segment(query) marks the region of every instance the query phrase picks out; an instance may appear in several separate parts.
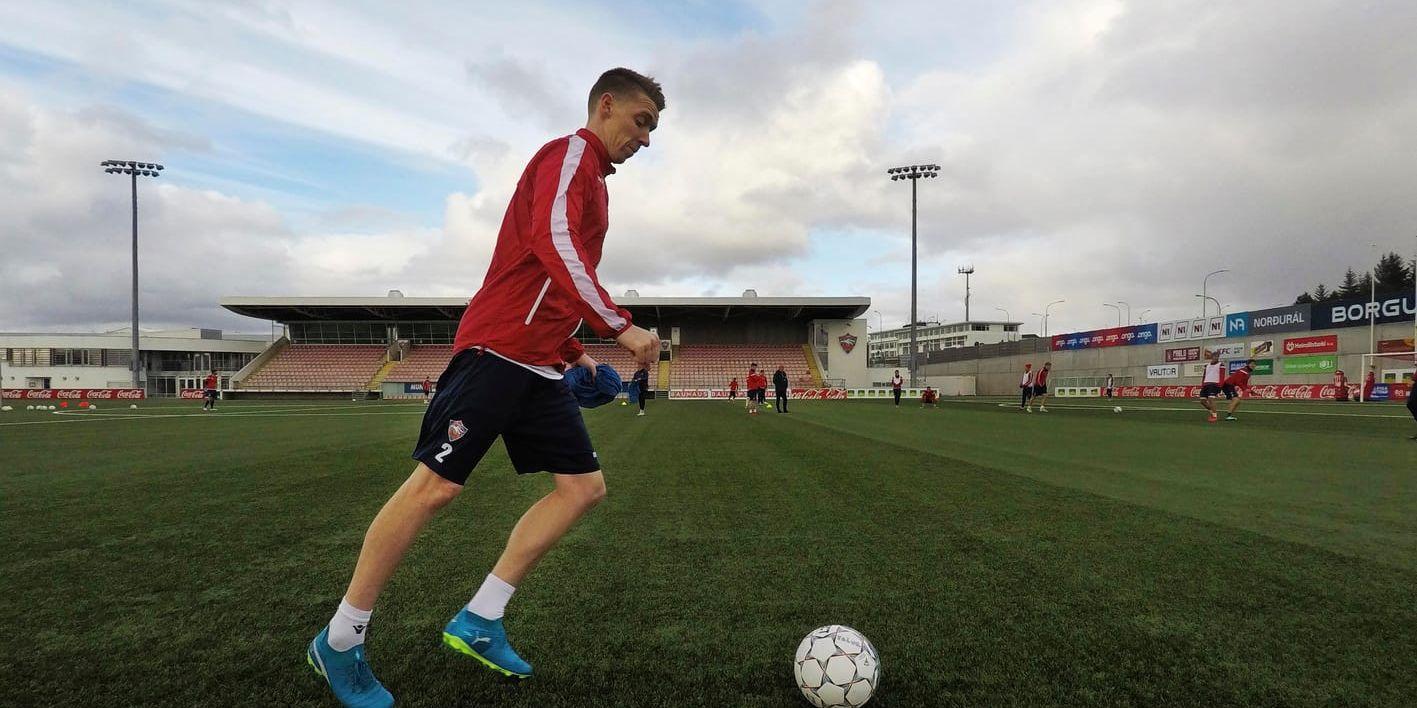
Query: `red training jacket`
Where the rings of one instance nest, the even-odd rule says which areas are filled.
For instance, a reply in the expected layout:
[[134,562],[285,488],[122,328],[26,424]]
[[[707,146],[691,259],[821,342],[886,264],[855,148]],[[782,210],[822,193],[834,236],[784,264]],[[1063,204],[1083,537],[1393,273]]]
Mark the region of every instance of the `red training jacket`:
[[583,128],[572,135],[553,140],[542,147],[524,170],[504,217],[493,256],[481,289],[472,297],[461,319],[454,345],[454,353],[473,347],[483,347],[522,364],[559,366],[578,360],[585,350],[573,336],[583,320],[601,337],[612,338],[631,326],[631,314],[614,303],[599,282],[596,274],[608,225],[608,196],[604,177],[614,173],[606,148],[593,133]]

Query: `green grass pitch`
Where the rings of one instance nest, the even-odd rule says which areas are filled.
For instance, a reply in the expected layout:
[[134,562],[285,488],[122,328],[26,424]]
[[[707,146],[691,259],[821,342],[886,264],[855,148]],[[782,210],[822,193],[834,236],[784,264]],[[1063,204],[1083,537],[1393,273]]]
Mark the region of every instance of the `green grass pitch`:
[[[799,402],[791,414],[750,417],[730,402],[651,402],[647,418],[615,405],[585,415],[606,469],[610,495],[524,582],[508,611],[509,634],[537,671],[528,682],[510,683],[439,644],[441,627],[489,571],[515,519],[551,485],[546,475],[516,477],[499,444],[474,474],[462,496],[427,528],[376,608],[368,646],[376,673],[407,706],[803,706],[789,663],[799,638],[820,624],[848,623],[871,639],[882,656],[883,682],[872,706],[989,705],[1413,705],[1417,675],[1417,444],[1404,439],[1417,429],[1400,406],[1247,402],[1237,423],[1208,424],[1194,401],[1126,402],[1120,416],[1101,403],[1056,401],[1048,414],[1027,415],[996,400],[946,401],[938,411],[873,402]],[[93,413],[0,413],[0,705],[325,706],[334,702],[304,660],[305,645],[334,612],[370,519],[408,472],[422,403],[232,402],[204,415],[196,402],[105,405]]]

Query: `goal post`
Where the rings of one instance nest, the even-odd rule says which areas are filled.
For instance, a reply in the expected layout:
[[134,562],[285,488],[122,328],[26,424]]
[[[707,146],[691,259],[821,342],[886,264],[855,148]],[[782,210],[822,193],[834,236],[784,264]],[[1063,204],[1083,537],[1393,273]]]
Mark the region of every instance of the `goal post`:
[[1351,382],[1359,384],[1360,389],[1359,400],[1366,401],[1369,395],[1368,389],[1364,384],[1368,371],[1375,373],[1375,385],[1406,384],[1409,388],[1409,395],[1417,373],[1417,351],[1399,352],[1367,353],[1362,355],[1362,370],[1355,376],[1350,378]]

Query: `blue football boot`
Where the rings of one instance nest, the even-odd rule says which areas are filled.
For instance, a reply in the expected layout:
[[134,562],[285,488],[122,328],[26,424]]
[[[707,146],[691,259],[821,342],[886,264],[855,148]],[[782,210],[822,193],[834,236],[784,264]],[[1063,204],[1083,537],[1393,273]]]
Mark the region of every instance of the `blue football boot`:
[[364,656],[363,645],[357,646],[345,652],[337,652],[328,644],[328,626],[311,643],[307,649],[307,661],[317,674],[326,680],[336,698],[345,706],[352,708],[386,708],[394,705],[393,697],[374,676]]
[[443,642],[455,650],[474,658],[486,666],[508,677],[529,678],[533,668],[518,655],[508,642],[502,620],[488,620],[472,613],[464,607],[446,626],[443,633]]

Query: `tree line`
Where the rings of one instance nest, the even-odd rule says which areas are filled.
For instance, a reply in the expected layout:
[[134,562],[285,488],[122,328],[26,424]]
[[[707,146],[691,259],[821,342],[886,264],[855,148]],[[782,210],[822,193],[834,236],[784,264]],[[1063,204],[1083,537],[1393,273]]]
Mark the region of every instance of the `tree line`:
[[1412,290],[1417,273],[1417,261],[1408,264],[1401,255],[1395,252],[1389,252],[1381,257],[1374,268],[1359,275],[1350,266],[1346,271],[1339,285],[1331,289],[1321,282],[1311,290],[1301,293],[1295,300],[1295,304],[1323,302],[1353,298],[1368,298],[1376,279],[1376,290],[1381,293],[1402,290]]

